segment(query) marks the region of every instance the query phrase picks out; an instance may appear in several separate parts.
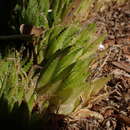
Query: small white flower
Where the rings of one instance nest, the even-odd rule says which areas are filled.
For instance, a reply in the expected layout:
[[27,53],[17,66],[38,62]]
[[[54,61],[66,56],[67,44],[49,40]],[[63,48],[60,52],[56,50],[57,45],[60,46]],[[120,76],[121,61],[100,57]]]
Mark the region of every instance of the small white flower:
[[106,47],[102,44],[100,44],[98,48],[100,50],[104,50],[105,48]]
[[52,9],[50,9],[49,8],[48,13],[52,12]]

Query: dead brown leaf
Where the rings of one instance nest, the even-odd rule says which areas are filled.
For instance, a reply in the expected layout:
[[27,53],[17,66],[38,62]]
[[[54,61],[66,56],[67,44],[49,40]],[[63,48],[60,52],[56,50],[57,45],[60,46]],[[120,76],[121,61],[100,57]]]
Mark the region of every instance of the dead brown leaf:
[[74,117],[77,119],[82,119],[92,117],[96,118],[102,121],[103,121],[104,117],[99,113],[94,111],[92,111],[86,108],[82,109],[81,109],[74,113],[73,116]]
[[44,28],[40,27],[36,27],[32,25],[22,24],[20,26],[20,30],[21,34],[33,35],[37,37],[43,34]]
[[130,64],[129,63],[121,62],[112,62],[113,65],[119,68],[124,70],[129,73],[130,73]]
[[124,121],[126,125],[130,125],[130,117],[128,117],[122,114],[118,114],[116,115],[115,116],[115,117],[123,121],[123,123]]
[[104,114],[104,118],[106,118],[112,115],[114,111],[113,109],[107,109]]

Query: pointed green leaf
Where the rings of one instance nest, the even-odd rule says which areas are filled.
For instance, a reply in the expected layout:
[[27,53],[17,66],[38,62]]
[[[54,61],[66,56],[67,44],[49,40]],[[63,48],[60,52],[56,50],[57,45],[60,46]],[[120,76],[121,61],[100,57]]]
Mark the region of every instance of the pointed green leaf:
[[109,80],[113,77],[109,76],[108,77],[104,77],[94,80],[91,85],[93,89],[91,95],[96,95],[104,86],[108,81],[111,81]]
[[97,51],[99,44],[101,44],[105,38],[106,36],[107,35],[102,35],[104,36],[101,36],[96,40],[92,43],[91,43],[89,47],[85,48],[84,53],[85,54],[81,56],[81,59],[85,59],[94,54],[95,54],[96,50]]
[[45,71],[44,69],[43,72],[41,72],[40,78],[38,82],[38,86],[36,87],[40,88],[43,87],[48,83],[50,82],[51,78],[52,78],[56,68],[59,61],[59,57],[58,57],[52,61],[47,67]]
[[70,65],[77,61],[78,58],[82,55],[83,49],[79,48],[77,49],[76,49],[68,54],[66,55],[62,58],[61,59],[58,64],[58,69],[57,67],[56,75],[58,75],[60,73],[66,68]]
[[[89,74],[88,69],[89,71],[89,66],[93,58],[88,58],[90,59],[83,60],[79,60],[70,73],[70,74],[67,79],[63,82],[64,83],[60,85],[63,87],[59,88],[58,93],[59,96],[62,102],[62,103],[67,101],[68,100],[73,100],[74,97],[75,97],[75,98],[79,96],[83,88],[86,79]],[[70,92],[71,89],[71,95],[70,97],[66,94],[69,92]],[[73,98],[71,98],[72,96]]]
[[64,30],[63,29],[63,33],[62,31],[59,36],[54,39],[53,38],[53,42],[51,39],[49,46],[48,44],[47,58],[48,57],[54,54],[57,50],[60,50],[65,46],[67,45],[64,45],[65,40],[69,37],[78,30],[77,29],[74,25],[71,25],[71,26],[67,28]]

